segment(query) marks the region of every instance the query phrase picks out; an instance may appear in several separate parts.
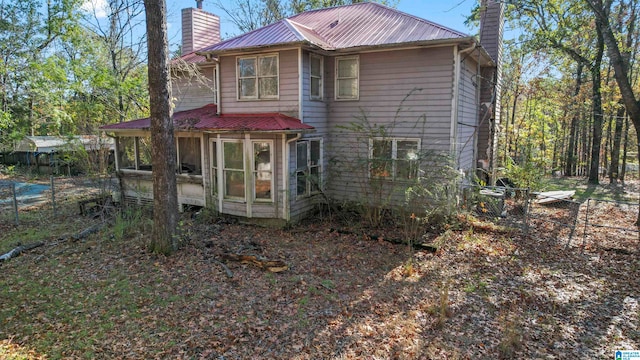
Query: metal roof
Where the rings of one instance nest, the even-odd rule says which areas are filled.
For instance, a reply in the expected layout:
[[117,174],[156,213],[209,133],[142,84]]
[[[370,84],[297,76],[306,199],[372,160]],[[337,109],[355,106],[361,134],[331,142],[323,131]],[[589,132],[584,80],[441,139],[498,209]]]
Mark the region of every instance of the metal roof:
[[259,29],[199,50],[200,54],[210,52],[214,53],[227,51],[295,43],[306,43],[317,46],[325,50],[347,49],[357,47],[395,45],[421,42],[455,40],[471,38],[471,36],[435,23],[397,10],[386,6],[371,2],[360,3],[304,12]]
[[[311,126],[303,123],[298,119],[278,113],[250,114],[217,114],[217,106],[212,103],[203,107],[195,109],[177,112],[173,114],[174,130],[179,131],[197,130],[200,131],[240,131],[247,132],[251,131],[260,132],[301,132],[315,129]],[[99,128],[106,131],[150,130],[150,118],[144,118],[126,122],[106,125]]]
[[26,136],[21,140],[14,143],[14,151],[25,152],[53,152],[66,149],[73,150],[75,146],[83,146],[87,150],[98,150],[103,148],[114,149],[114,141],[110,138],[105,138],[94,135],[74,135],[72,136]]

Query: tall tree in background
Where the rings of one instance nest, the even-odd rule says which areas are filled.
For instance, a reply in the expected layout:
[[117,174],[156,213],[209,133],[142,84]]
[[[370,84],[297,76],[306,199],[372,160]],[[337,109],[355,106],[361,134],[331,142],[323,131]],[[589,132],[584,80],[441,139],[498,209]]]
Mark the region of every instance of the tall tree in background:
[[[637,139],[640,144],[640,101],[635,93],[632,83],[631,69],[628,53],[630,49],[626,48],[619,42],[627,37],[619,33],[611,24],[610,16],[613,0],[585,0],[595,16],[597,25],[602,35],[607,48],[607,52],[614,70],[615,78],[617,83],[627,112],[636,130]],[[617,6],[625,6],[634,7],[634,12],[638,5],[637,1],[632,1],[626,2],[621,0]],[[636,224],[640,226],[640,211]],[[640,152],[638,152],[638,157],[640,161]]]
[[522,27],[527,30],[529,36],[528,41],[533,50],[542,51],[551,48],[563,55],[568,56],[578,63],[586,66],[590,71],[592,82],[592,120],[590,161],[589,170],[589,183],[598,184],[600,157],[600,150],[602,139],[603,113],[601,87],[601,72],[604,49],[604,41],[599,26],[594,29],[586,8],[571,1],[561,0],[527,0],[519,3],[517,7],[512,8]]
[[[242,33],[251,31],[275,22],[287,17],[309,10],[338,6],[363,2],[365,0],[235,0],[230,4],[226,4],[219,0],[213,1],[217,7],[223,10]],[[378,0],[379,3],[392,7],[396,6],[399,0]]]
[[[43,67],[57,42],[63,41],[77,32],[79,0],[48,0],[44,6],[41,1],[33,0],[18,1],[0,2],[0,142],[38,131],[39,125],[57,122],[60,118],[52,119],[56,112],[50,105],[60,105],[59,101],[53,98],[54,92],[49,91],[51,82],[59,74],[64,75],[64,71],[58,72],[58,63],[53,61],[48,64],[55,67],[47,70]],[[51,76],[48,80],[42,76]]]
[[153,253],[170,254],[176,249],[177,213],[177,194],[175,170],[176,166],[176,153],[172,118],[169,55],[165,0],[144,0],[148,41],[148,67],[152,153],[154,212],[154,223],[150,248]]
[[[144,24],[143,14],[144,10],[142,2],[138,0],[109,0],[104,4],[104,8],[99,8],[100,4],[96,3],[92,8],[92,13],[85,17],[85,26],[95,33],[98,40],[107,53],[110,67],[111,87],[115,100],[110,104],[117,115],[118,121],[122,122],[131,118],[131,107],[143,108],[142,100],[137,97],[141,94],[135,89],[140,88],[139,76],[135,76],[136,72],[142,67],[145,61],[146,38],[141,30]],[[102,21],[103,17],[99,13],[105,12],[107,21]]]

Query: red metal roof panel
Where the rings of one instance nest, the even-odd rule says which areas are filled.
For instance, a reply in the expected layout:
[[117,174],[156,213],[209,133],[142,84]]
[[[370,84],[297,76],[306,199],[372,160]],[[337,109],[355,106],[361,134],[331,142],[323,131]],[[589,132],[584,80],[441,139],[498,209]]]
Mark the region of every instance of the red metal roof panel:
[[200,50],[199,52],[215,52],[259,47],[298,42],[307,42],[318,46],[326,50],[342,49],[365,46],[378,46],[441,40],[451,40],[470,37],[469,35],[377,3],[365,2],[360,3],[304,12],[281,21]]
[[[217,106],[212,103],[203,107],[195,109],[177,112],[173,114],[174,128],[177,131],[197,130],[204,131],[252,131],[261,132],[265,131],[272,132],[301,131],[315,130],[312,126],[303,123],[298,119],[278,113],[252,114],[217,114]],[[150,118],[144,118],[121,123],[111,124],[103,126],[100,129],[107,131],[138,130],[150,130]]]

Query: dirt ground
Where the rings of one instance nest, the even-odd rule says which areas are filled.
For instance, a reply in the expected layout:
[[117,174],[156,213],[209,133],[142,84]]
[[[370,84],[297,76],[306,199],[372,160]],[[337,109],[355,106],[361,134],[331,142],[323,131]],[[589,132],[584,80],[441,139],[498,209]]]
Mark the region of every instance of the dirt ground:
[[[119,235],[112,226],[85,240],[60,242],[57,238],[45,239],[47,244],[1,265],[0,285],[0,341],[30,351],[33,357],[61,358],[256,359],[385,359],[612,358],[616,349],[640,349],[640,262],[637,249],[614,251],[616,240],[603,233],[568,243],[549,236],[549,229],[539,225],[526,231],[502,227],[462,215],[440,234],[431,234],[424,240],[438,248],[437,252],[419,251],[384,241],[384,237],[399,237],[398,229],[359,230],[362,224],[346,222],[337,217],[313,218],[290,229],[268,229],[202,214],[185,216],[180,224],[186,236],[181,250],[167,258],[147,253],[148,222]],[[224,260],[227,253],[253,255],[286,263],[290,269],[273,274],[252,264]],[[80,217],[83,227],[97,220]],[[4,224],[4,234],[16,230],[11,225]],[[610,245],[601,247],[604,238]]]

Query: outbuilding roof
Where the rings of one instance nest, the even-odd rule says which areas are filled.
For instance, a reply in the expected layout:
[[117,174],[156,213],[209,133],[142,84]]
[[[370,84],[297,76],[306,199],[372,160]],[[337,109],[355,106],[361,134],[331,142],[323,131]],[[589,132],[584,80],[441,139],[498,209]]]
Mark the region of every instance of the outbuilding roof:
[[[211,104],[199,108],[177,112],[173,114],[174,131],[187,131],[191,130],[225,132],[304,132],[314,130],[314,127],[303,123],[298,119],[278,113],[250,114],[217,114],[217,105]],[[144,118],[125,122],[106,125],[99,128],[106,131],[150,130],[150,118]]]
[[14,143],[14,151],[23,152],[30,152],[49,153],[64,150],[74,150],[76,146],[82,146],[85,150],[90,151],[102,149],[114,149],[114,143],[113,139],[94,135],[71,135],[69,136],[26,136],[22,139]]
[[307,11],[264,27],[199,50],[198,53],[216,53],[235,50],[273,46],[297,43],[305,43],[326,50],[334,50],[364,47],[380,46],[468,39],[473,38],[469,35],[383,5],[371,2],[365,2],[350,5]]

